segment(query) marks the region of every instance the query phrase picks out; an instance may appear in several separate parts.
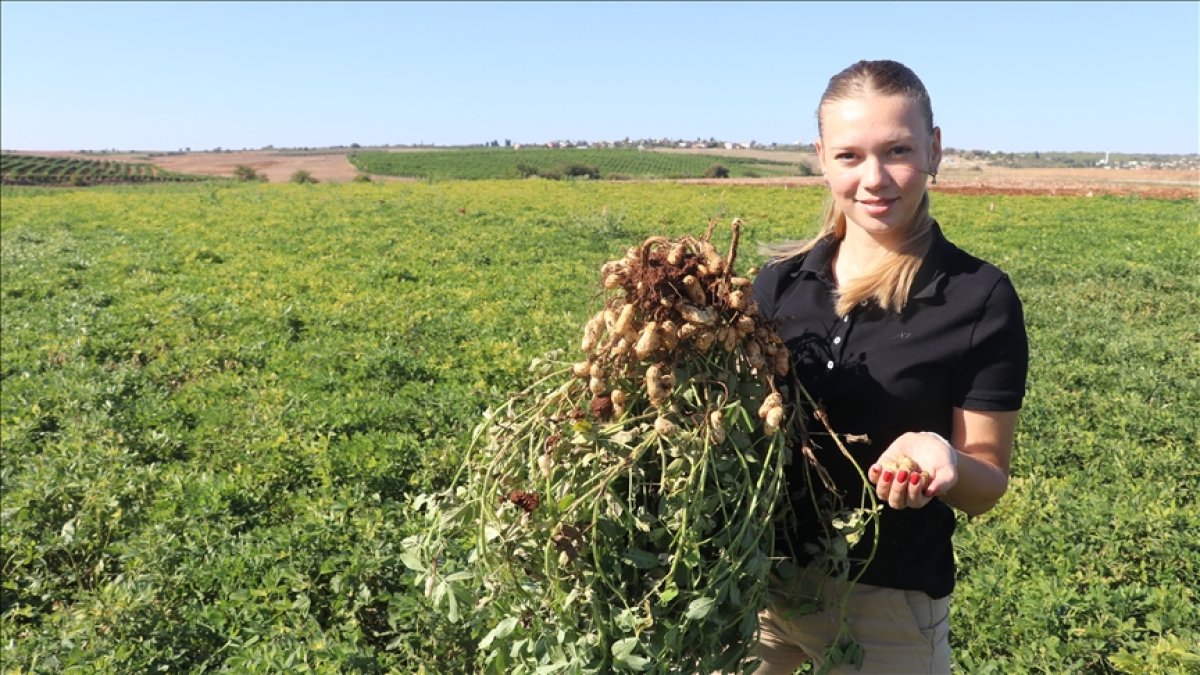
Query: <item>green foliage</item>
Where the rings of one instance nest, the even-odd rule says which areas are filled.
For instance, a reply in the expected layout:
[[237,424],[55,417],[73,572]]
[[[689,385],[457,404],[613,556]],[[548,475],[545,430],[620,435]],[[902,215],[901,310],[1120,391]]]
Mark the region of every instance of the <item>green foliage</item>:
[[[436,610],[444,606],[451,619],[473,606],[464,619],[486,635],[479,644],[481,666],[494,673],[647,671],[708,673],[738,670],[751,648],[772,575],[792,568],[774,563],[787,547],[774,539],[788,472],[786,464],[796,425],[783,424],[783,395],[771,392],[784,383],[764,361],[764,350],[785,349],[780,340],[760,342],[721,270],[727,264],[706,239],[649,239],[635,260],[625,257],[604,264],[606,278],[620,278],[604,309],[621,315],[610,329],[599,310],[588,323],[575,364],[562,362],[562,349],[534,362],[537,383],[490,410],[462,461],[454,488],[414,500],[427,513],[428,531],[406,541],[405,564],[419,574]],[[711,346],[717,333],[699,333],[683,311],[664,309],[689,299],[683,279],[694,282],[709,323],[721,326],[722,347]],[[633,351],[618,340],[641,334]],[[835,533],[832,522],[813,536]],[[460,541],[471,542],[465,555],[456,550]],[[847,564],[844,553],[830,568]],[[694,335],[675,329],[691,325]]]
[[572,162],[566,164],[561,171],[563,175],[576,178],[586,178],[597,179],[601,175],[599,169],[595,166],[578,162]]
[[518,176],[522,178],[527,178],[539,176],[539,168],[532,164],[522,161],[518,161],[515,166],[515,171]]
[[[701,178],[714,162],[714,155],[648,151],[627,148],[601,149],[524,147],[519,149],[507,148],[388,152],[362,152],[349,155],[349,159],[359,170],[373,174],[438,179],[481,179],[537,176],[554,179],[571,176],[603,177],[682,178]],[[729,176],[740,177],[752,173],[759,175],[796,175],[796,165],[780,161],[726,156],[719,156],[720,163],[729,169]]]
[[719,163],[714,163],[705,170],[704,175],[705,178],[729,178],[730,173],[728,168]]
[[266,182],[267,179],[265,175],[259,174],[257,170],[248,165],[239,164],[235,167],[234,176],[236,180],[244,182]]
[[290,183],[301,184],[314,184],[320,181],[312,176],[311,172],[302,169],[298,169],[292,173],[289,179]]
[[[1200,644],[1200,620],[1193,580],[1200,575],[1200,551],[1189,533],[1200,529],[1196,508],[1199,475],[1188,457],[1200,443],[1200,426],[1192,413],[1200,403],[1200,336],[1194,318],[1200,310],[1200,263],[1187,251],[1200,226],[1200,212],[1193,201],[1170,202],[1129,198],[1075,199],[987,197],[995,212],[983,213],[977,200],[952,200],[938,196],[934,206],[952,237],[964,238],[1010,273],[1024,300],[1031,341],[1032,374],[1017,437],[1011,490],[995,511],[967,525],[958,535],[962,582],[955,596],[955,632],[967,627],[956,656],[965,669],[1178,672],[1197,668],[1196,653],[1178,650],[1178,644]],[[944,199],[955,208],[937,208]]]
[[[688,672],[715,672],[742,660],[745,643],[757,627],[757,609],[765,601],[773,528],[769,519],[783,487],[784,436],[767,439],[738,400],[727,405],[729,437],[716,441],[699,426],[675,430],[670,446],[652,429],[643,410],[630,411],[622,424],[567,417],[592,398],[585,382],[560,369],[509,406],[495,411],[478,444],[464,462],[466,477],[455,496],[430,509],[429,534],[409,539],[405,561],[428,587],[434,608],[462,618],[486,636],[479,644],[481,667],[496,673],[528,673],[557,665],[585,673],[609,672],[612,668],[662,672],[689,664]],[[469,554],[448,551],[447,534],[473,541]],[[757,404],[766,393],[748,377],[739,384]],[[715,357],[693,373],[696,383],[723,364]],[[701,384],[682,387],[693,402],[709,401]],[[707,381],[716,389],[739,378],[729,370]],[[508,490],[518,487],[536,490],[543,498],[529,506],[530,493]],[[530,447],[544,455],[531,467]],[[515,495],[497,504],[497,494]]]
[[574,178],[597,179],[601,177],[600,170],[595,166],[576,162],[564,163],[559,163],[549,167],[541,167],[524,162],[517,162],[513,170],[518,177],[525,178],[537,177],[555,180],[566,178]]
[[[0,372],[0,630],[6,668],[21,672],[181,672],[186,671],[471,672],[481,632],[434,612],[401,558],[401,541],[419,531],[406,496],[444,488],[484,410],[528,383],[527,364],[550,349],[576,345],[580,327],[595,308],[596,268],[650,234],[677,234],[717,216],[743,218],[741,266],[762,263],[752,244],[815,232],[824,195],[821,189],[596,182],[503,181],[253,186],[221,183],[55,190],[4,187],[0,221]],[[1032,373],[1018,432],[1011,490],[992,513],[963,523],[956,538],[961,570],[951,617],[956,663],[971,672],[1180,672],[1195,668],[1200,619],[1194,581],[1200,576],[1196,410],[1200,408],[1200,265],[1193,252],[1200,211],[1191,200],[933,195],[933,210],[953,241],[1009,271],[1024,300],[1032,347]]]

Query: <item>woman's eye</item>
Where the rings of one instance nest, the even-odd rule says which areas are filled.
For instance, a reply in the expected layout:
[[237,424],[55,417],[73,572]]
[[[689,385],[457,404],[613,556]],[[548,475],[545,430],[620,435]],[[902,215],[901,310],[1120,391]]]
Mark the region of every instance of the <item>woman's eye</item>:
[[838,153],[834,158],[838,160],[845,161],[852,160],[854,157],[853,153],[844,152],[842,153]]

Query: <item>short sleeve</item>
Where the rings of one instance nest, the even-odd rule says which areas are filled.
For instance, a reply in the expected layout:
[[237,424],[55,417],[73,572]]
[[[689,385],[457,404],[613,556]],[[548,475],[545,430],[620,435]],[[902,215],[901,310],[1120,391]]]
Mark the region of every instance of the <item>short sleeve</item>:
[[1028,370],[1029,352],[1021,302],[1008,276],[1001,276],[988,296],[972,334],[970,344],[961,368],[957,369],[952,392],[954,405],[965,409],[984,411],[1019,411],[1023,401]]

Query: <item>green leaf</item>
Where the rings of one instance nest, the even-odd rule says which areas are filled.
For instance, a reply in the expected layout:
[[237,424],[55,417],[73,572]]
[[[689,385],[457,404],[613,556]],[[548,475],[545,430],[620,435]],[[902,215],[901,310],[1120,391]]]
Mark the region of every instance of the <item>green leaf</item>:
[[629,670],[638,671],[643,671],[648,670],[651,662],[648,658],[632,655],[622,659],[617,659],[614,661],[616,665],[623,666]]
[[635,637],[630,637],[618,641],[614,643],[611,649],[614,658],[622,659],[632,654],[638,644],[638,639]]
[[495,640],[507,638],[513,632],[518,622],[518,617],[507,617],[501,621],[481,639],[478,646],[482,650],[489,649]]
[[447,583],[438,584],[450,591],[447,594],[449,606],[448,617],[452,622],[456,622],[459,620],[460,616],[458,609],[458,601],[453,589],[450,589]]
[[[418,572],[424,572],[427,568],[420,554],[420,550],[414,547],[406,550],[399,556],[402,563],[410,570]],[[321,571],[333,571],[324,569]]]
[[759,623],[757,614],[754,612],[747,612],[743,616],[739,626],[739,632],[742,636],[749,637],[757,631]]
[[444,580],[448,582],[457,582],[469,580],[474,577],[474,573],[467,570],[460,570],[462,571],[455,572],[445,576]]
[[636,648],[640,645],[637,637],[630,637],[618,641],[614,643],[611,649],[614,659],[614,665],[627,669],[637,671],[644,671],[648,669],[650,665],[650,661],[646,658],[633,653]]
[[692,601],[689,605],[685,615],[687,619],[694,620],[700,620],[706,618],[713,612],[715,605],[715,600],[710,597],[701,597]]
[[635,548],[626,549],[624,560],[638,569],[651,569],[659,566],[659,561],[658,556],[643,550]]

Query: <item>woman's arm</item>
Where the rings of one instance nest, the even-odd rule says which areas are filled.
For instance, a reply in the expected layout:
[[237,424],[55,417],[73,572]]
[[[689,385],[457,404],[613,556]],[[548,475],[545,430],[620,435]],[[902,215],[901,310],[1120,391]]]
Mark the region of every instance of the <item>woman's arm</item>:
[[993,508],[1007,490],[1010,472],[1013,441],[1018,413],[974,411],[954,408],[951,443],[959,454],[957,483],[940,489],[935,478],[930,485],[935,493],[940,492],[944,501],[972,516],[980,515]]
[[[881,456],[879,462],[869,468],[868,478],[876,484],[877,496],[893,508],[921,508],[935,497],[941,496],[944,501],[970,515],[979,515],[990,510],[1007,490],[1014,433],[1018,413],[1014,411],[999,412],[977,411],[954,408],[952,418],[952,431],[948,446],[940,437],[932,434],[911,432],[900,435]],[[931,476],[929,483],[916,482],[908,472],[897,473],[883,469],[883,463],[905,454],[917,463],[916,471],[927,471]]]

